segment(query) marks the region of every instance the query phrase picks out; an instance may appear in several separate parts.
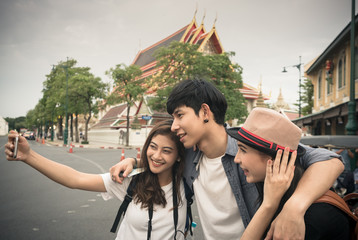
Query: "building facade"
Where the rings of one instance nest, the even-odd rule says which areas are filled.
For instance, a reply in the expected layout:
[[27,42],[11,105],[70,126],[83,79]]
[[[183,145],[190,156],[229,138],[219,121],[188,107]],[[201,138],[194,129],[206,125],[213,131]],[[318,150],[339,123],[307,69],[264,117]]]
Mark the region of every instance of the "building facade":
[[[314,88],[314,105],[312,114],[292,121],[301,127],[308,127],[312,135],[345,135],[346,131],[345,127],[348,120],[348,103],[350,99],[351,65],[350,30],[350,22],[339,34],[324,51],[323,53],[309,64],[305,66],[305,76],[312,81]],[[355,82],[355,94],[354,98],[357,104],[358,94],[357,88],[358,86],[358,60],[358,50],[357,27],[358,18],[356,15],[355,22],[355,64],[355,77],[353,78]],[[355,118],[357,122],[357,116],[358,104],[357,105]]]
[[8,134],[9,130],[8,122],[4,119],[5,118],[0,117],[0,136],[4,136]]

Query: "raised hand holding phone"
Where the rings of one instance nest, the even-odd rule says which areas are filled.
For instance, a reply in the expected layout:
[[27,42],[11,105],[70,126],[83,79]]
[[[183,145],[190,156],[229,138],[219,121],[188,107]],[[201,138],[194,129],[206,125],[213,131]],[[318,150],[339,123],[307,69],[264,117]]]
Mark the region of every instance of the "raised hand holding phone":
[[8,135],[8,141],[5,145],[5,152],[7,160],[12,161],[26,161],[29,156],[30,152],[30,147],[28,143],[25,138],[19,135],[17,131],[11,130]]

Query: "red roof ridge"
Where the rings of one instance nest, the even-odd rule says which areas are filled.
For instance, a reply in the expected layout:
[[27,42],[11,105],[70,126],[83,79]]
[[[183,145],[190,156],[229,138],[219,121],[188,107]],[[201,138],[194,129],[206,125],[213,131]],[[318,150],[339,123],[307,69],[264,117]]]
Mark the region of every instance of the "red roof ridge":
[[187,25],[174,33],[167,37],[152,45],[141,51],[140,51],[141,53],[145,52],[154,47],[167,40],[171,38],[179,33],[189,26],[189,24]]

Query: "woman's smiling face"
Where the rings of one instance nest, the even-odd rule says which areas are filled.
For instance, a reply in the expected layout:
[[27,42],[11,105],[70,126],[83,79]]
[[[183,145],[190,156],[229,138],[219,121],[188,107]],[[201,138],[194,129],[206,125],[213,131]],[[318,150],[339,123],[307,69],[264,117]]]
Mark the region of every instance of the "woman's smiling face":
[[147,150],[147,156],[148,162],[151,172],[158,174],[159,179],[162,176],[167,176],[165,177],[171,176],[173,164],[178,160],[178,150],[174,141],[167,135],[160,135],[158,134],[152,138]]
[[251,147],[239,141],[237,141],[238,147],[238,151],[234,160],[237,164],[238,163],[244,172],[246,179],[248,183],[263,182],[265,178],[266,174],[266,168],[267,160],[272,158],[267,155],[266,155]]

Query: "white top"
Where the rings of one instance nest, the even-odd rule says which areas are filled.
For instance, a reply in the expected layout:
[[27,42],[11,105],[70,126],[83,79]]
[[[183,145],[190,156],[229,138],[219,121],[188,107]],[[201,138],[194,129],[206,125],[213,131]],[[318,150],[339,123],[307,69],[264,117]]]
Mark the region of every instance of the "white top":
[[210,159],[203,155],[198,164],[199,172],[199,177],[193,182],[195,198],[202,227],[205,238],[209,240],[211,239],[215,240],[220,239],[240,239],[240,238],[244,231],[244,227],[240,213],[237,204],[226,175],[221,160],[222,156],[214,159]]
[[[128,207],[125,215],[119,227],[116,240],[129,239],[146,239],[147,237],[148,222],[149,218],[148,213],[148,209],[141,209],[141,204],[135,204],[135,200],[132,200]],[[167,204],[165,208],[155,204],[153,213],[151,239],[156,240],[174,239],[174,229],[172,191],[172,183],[162,187],[165,194]],[[125,178],[122,185],[112,181],[109,173],[101,174],[107,192],[102,194],[103,200],[108,200],[114,197],[118,198],[121,202],[125,198],[126,192],[132,178]],[[186,219],[186,209],[187,203],[183,183],[180,186],[181,197],[183,201],[178,210],[177,240],[181,240],[185,238],[181,232],[184,232]],[[114,212],[115,214],[118,210],[117,208]],[[115,215],[114,214],[113,220],[114,222]]]

